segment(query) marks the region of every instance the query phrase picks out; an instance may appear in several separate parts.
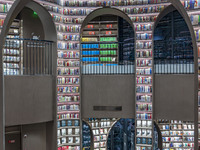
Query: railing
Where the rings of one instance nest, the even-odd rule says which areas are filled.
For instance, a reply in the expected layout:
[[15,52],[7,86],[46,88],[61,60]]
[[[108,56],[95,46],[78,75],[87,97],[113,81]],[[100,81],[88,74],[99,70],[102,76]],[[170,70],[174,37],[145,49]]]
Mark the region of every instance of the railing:
[[3,61],[4,75],[51,75],[52,73],[52,61],[53,53],[52,55],[53,49],[53,42],[49,41],[40,40],[28,39],[18,39],[9,38],[8,40],[7,38],[3,49]]
[[193,59],[173,59],[169,60],[171,59],[165,60],[159,59],[155,59],[154,62],[154,73],[157,74],[193,74],[194,72],[194,63]]

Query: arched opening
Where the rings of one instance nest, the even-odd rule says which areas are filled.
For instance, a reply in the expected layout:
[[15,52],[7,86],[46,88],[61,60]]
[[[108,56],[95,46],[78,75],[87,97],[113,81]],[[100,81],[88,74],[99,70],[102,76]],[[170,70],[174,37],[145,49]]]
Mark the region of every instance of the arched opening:
[[[101,148],[103,150],[107,149],[108,150],[135,150],[135,134],[136,136],[136,142],[144,142],[144,138],[143,140],[139,138],[142,134],[147,136],[147,137],[151,135],[150,131],[145,130],[145,127],[144,128],[144,130],[135,128],[135,119],[122,118],[120,119],[105,119],[89,118],[89,120],[84,120],[82,126],[83,127],[82,134],[82,141],[83,149],[85,150],[89,150]],[[153,132],[154,138],[153,136],[154,142],[154,149],[157,150],[159,147],[161,150],[162,144],[162,139],[160,130],[157,124],[155,122],[154,125],[154,134]],[[140,122],[142,127],[145,124],[146,127],[150,127],[151,123],[144,122]]]
[[108,135],[111,128],[117,121],[119,119],[113,118],[88,118],[83,120],[82,131],[82,145],[83,150],[98,150],[96,149],[106,150],[107,148],[106,149]]
[[[81,31],[81,73],[84,74],[134,74],[134,60],[135,56],[134,51],[135,44],[134,43],[134,29],[130,20],[124,13],[118,10],[109,8],[104,8],[93,11],[86,19],[82,26]],[[106,11],[103,14],[102,11]]]
[[[189,147],[189,149],[194,148],[194,113],[194,109],[196,105],[194,102],[195,97],[193,97],[195,90],[196,79],[194,78],[194,74],[196,77],[196,51],[195,40],[193,31],[191,23],[189,20],[189,18],[184,9],[181,9],[182,6],[178,7],[177,3],[173,3],[176,5],[170,5],[159,15],[157,20],[155,24],[154,35],[154,71],[156,80],[155,83],[155,88],[158,94],[155,94],[154,100],[155,98],[154,104],[155,112],[154,117],[156,118],[161,131],[162,141],[162,149],[168,149],[177,147],[184,148]],[[188,90],[189,84],[181,84],[186,83],[189,79],[181,79],[180,78],[186,76],[191,78],[189,83],[193,82]],[[161,83],[166,79],[169,88],[171,84],[171,93],[170,89],[164,88],[164,84]],[[173,112],[174,108],[172,107],[174,106],[173,102],[176,102],[176,110],[185,110],[180,112]],[[160,91],[162,91],[168,95],[173,95],[172,97],[168,96],[166,101],[164,94]],[[156,74],[172,74],[170,75],[158,75]],[[176,93],[180,93],[181,96],[176,96]],[[190,96],[185,100],[186,95]],[[181,105],[181,108],[177,108],[178,105]],[[189,117],[186,115],[192,112]],[[173,93],[174,89],[177,89],[177,91]],[[180,82],[176,83],[179,79],[180,79]],[[190,110],[186,114],[186,110]],[[168,81],[167,77],[171,78]],[[170,108],[166,111],[165,108]],[[179,88],[178,85],[182,85]],[[185,92],[182,92],[184,88]],[[188,92],[191,88],[192,90]],[[157,96],[160,94],[161,96]],[[186,94],[184,93],[189,92]]]
[[109,133],[107,141],[107,150],[134,150],[135,148],[135,120],[133,119],[121,119],[115,123],[112,127]]
[[[25,149],[29,149],[35,146],[35,149],[56,149],[56,107],[56,61],[57,61],[56,57],[57,51],[56,52],[57,32],[54,23],[48,11],[39,4],[31,0],[24,1],[15,1],[6,16],[3,27],[1,31],[0,42],[0,50],[3,52],[0,54],[1,66],[0,84],[1,88],[0,117],[1,122],[0,129],[0,149],[4,150],[11,146],[7,141],[5,144],[5,140],[13,139],[10,133],[17,131],[18,137],[17,135],[16,143],[20,145],[19,147],[24,147]],[[41,137],[42,143],[36,140],[31,140],[36,136]],[[28,134],[29,135],[29,139],[21,138]],[[39,89],[46,89],[46,92],[37,91]],[[26,94],[31,94],[37,92],[34,97]],[[46,104],[45,107],[41,107],[42,102]],[[10,93],[11,88],[13,89],[14,93]],[[10,76],[3,76],[8,75]]]
[[171,7],[171,11],[170,11],[163,16],[162,17],[156,25],[154,31],[154,72],[157,74],[193,74],[194,72],[194,59],[193,46],[192,39],[189,28],[182,15],[172,6]]
[[191,38],[189,30],[183,18],[178,11],[175,10],[164,17],[160,21],[155,29],[154,34],[154,55],[155,69],[155,73],[192,73],[194,72],[194,68],[193,64],[194,60],[192,42],[192,38]]
[[[140,138],[140,136],[145,135],[146,137],[151,136],[151,130],[141,129],[136,129],[135,126],[135,119],[121,119],[115,123],[112,127],[109,133],[107,143],[107,149],[110,150],[134,150],[135,148],[135,133],[136,135],[136,140],[137,144],[145,144],[146,142],[144,138]],[[159,141],[159,138],[161,138],[159,135],[159,128],[154,123],[154,131],[153,136],[154,134],[153,140],[154,138],[153,144],[154,142],[154,148],[152,149],[157,150],[159,147],[160,149],[159,145],[161,141]],[[146,125],[148,126],[152,126],[151,125],[147,123]],[[141,125],[142,127],[142,124]]]

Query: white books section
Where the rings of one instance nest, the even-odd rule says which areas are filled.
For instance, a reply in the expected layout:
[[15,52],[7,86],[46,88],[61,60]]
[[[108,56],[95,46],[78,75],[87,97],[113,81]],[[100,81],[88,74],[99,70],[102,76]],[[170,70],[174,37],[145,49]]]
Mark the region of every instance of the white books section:
[[157,122],[161,131],[162,141],[163,145],[163,150],[177,150],[175,149],[182,150],[194,150],[194,123],[192,122],[185,122],[174,120],[158,120]]
[[117,121],[117,119],[116,118],[108,119],[92,118],[87,119],[89,120],[85,120],[89,125],[91,129],[92,133],[93,141],[93,146],[92,146],[94,150],[106,150],[107,148],[106,146],[107,140],[109,133],[110,129]]

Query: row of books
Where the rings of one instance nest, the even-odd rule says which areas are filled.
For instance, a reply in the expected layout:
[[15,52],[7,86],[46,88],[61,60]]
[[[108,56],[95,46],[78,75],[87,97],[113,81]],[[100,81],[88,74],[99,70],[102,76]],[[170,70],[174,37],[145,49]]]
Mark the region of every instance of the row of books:
[[181,0],[182,5],[187,9],[191,9],[200,8],[200,0]]
[[57,119],[60,120],[65,119],[63,120],[68,119],[79,119],[79,113],[66,113],[62,114],[58,114],[57,116]]
[[59,7],[47,5],[43,5],[48,11],[52,11],[58,13],[66,15],[87,15],[93,11],[93,9],[85,9],[79,8],[75,9],[71,8],[71,9],[64,8],[62,9]]
[[0,4],[0,12],[4,12],[2,13],[8,12],[12,5],[7,3],[5,4]]
[[199,25],[200,23],[200,15],[190,15],[190,19],[192,23],[192,25]]
[[81,26],[79,25],[65,25],[57,24],[56,27],[57,31],[64,32],[77,33],[79,33],[81,28]]
[[58,33],[57,36],[58,41],[59,40],[72,41],[79,41],[80,37],[79,35],[74,35],[64,34]]
[[59,142],[57,143],[59,147],[60,144],[70,144],[68,145],[75,143],[75,144],[79,144],[80,142],[80,137],[79,136],[75,137],[71,136],[73,137],[63,137],[60,139],[59,137],[57,141]]
[[140,42],[142,41],[136,43],[136,48],[139,49],[151,49],[152,47],[152,42]]
[[51,15],[52,17],[54,22],[62,23],[69,24],[73,24],[71,23],[77,24],[81,24],[83,22],[84,18],[78,18],[64,17],[52,14]]
[[59,106],[61,105],[57,106],[57,110],[58,112],[65,111],[78,111],[79,109],[79,105],[75,104],[69,105],[65,104],[67,105],[63,105]]
[[69,51],[63,52],[64,51],[59,51],[58,54],[58,58],[64,58],[62,59],[71,58],[79,58],[80,52],[73,51]]
[[144,51],[136,51],[136,57],[142,58],[151,57],[152,57],[153,52],[151,51],[153,50],[146,50]]
[[135,31],[151,31],[153,29],[153,25],[151,24],[147,24],[149,23],[145,24],[136,24],[135,27]]
[[72,1],[66,0],[67,1],[59,0],[58,0],[58,4],[62,6],[73,7],[92,7],[109,6],[120,6],[137,5],[154,4],[165,2],[167,2],[167,0],[138,0],[140,1],[136,0],[118,0],[98,1],[94,0],[88,1],[87,0],[81,1],[76,0]]
[[151,35],[153,34],[145,33],[139,33],[137,34],[136,35],[136,39],[139,40],[151,40],[153,36]]
[[140,84],[151,84],[152,82],[152,77],[137,77],[136,80],[137,83]]
[[79,67],[80,65],[80,61],[76,61],[66,60],[57,60],[57,67]]
[[57,44],[57,48],[60,49],[66,50],[71,49],[77,49],[77,51],[80,47],[80,44],[78,43],[70,43],[60,42],[60,40]]
[[60,95],[57,97],[57,101],[62,103],[63,102],[78,102],[80,100],[80,96],[78,95],[66,95],[64,96]]
[[61,146],[63,147],[58,147],[58,150],[80,150],[80,146]]
[[143,7],[129,8],[125,7],[121,9],[123,11],[128,14],[134,14],[149,13],[154,13],[162,11],[165,7],[164,5],[160,6],[153,6],[149,7],[147,6],[148,7]]
[[[61,27],[57,27],[58,31],[64,31],[62,32],[66,31],[70,32],[70,30],[66,30],[66,27],[62,27],[68,25],[73,26],[73,23],[75,27],[76,26],[82,23],[84,19],[85,18],[69,18],[56,15],[52,14],[51,14],[54,21],[55,22],[62,23],[64,23],[59,26]],[[131,17],[130,15],[130,19],[134,22],[149,22],[153,21],[152,22],[156,20],[156,16],[147,16],[143,17],[145,16]],[[136,25],[136,31],[149,30],[153,29],[152,28],[152,25],[148,25],[149,24],[145,25]],[[74,30],[74,29],[72,30],[78,32],[78,30]]]
[[152,66],[152,60],[151,59],[147,59],[143,58],[145,59],[140,60],[142,59],[136,60],[136,63],[139,68],[140,67],[148,66]]
[[2,27],[4,23],[4,19],[0,19],[0,27]]
[[58,94],[62,93],[60,94],[67,93],[77,93],[81,90],[78,89],[80,88],[76,86],[72,86],[62,87],[58,86],[57,89]]
[[136,110],[139,111],[152,111],[152,104],[136,104]]
[[75,75],[79,75],[80,73],[80,69],[78,68],[74,69],[68,68],[58,68],[57,70],[57,74],[60,75],[69,75],[70,76]]

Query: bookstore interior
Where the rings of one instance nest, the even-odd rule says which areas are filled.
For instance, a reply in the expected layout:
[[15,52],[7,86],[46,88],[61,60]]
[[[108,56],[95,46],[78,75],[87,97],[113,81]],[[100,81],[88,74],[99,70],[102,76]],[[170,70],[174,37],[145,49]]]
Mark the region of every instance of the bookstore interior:
[[[200,150],[200,0],[0,0],[0,38],[2,53],[2,78],[5,83],[1,81],[4,93],[13,88],[13,84],[8,84],[8,78],[16,84],[23,82],[32,84],[33,78],[39,76],[41,83],[44,76],[46,85],[50,85],[55,96],[52,103],[53,110],[48,110],[48,101],[41,101],[38,109],[45,109],[40,112],[42,116],[37,116],[37,108],[34,108],[36,102],[30,103],[33,107],[31,116],[40,117],[39,121],[19,121],[15,124],[7,121],[13,117],[6,110],[10,110],[7,105],[8,94],[5,94],[5,115],[0,122],[6,122],[1,129],[0,133],[3,138],[3,150],[60,150]],[[48,13],[56,31],[56,42],[52,42],[51,38],[46,38],[46,30],[50,31],[48,25],[44,26],[45,19],[38,11],[41,7]],[[16,103],[20,104],[11,107],[13,111],[21,110],[22,119],[26,114],[24,102],[29,101],[29,98]],[[49,79],[54,73],[54,58],[56,58],[55,85]],[[32,93],[46,91],[38,87],[41,91],[25,88],[30,91],[29,97],[38,97]],[[43,117],[49,113],[53,114],[51,119]],[[19,97],[27,92],[19,92]],[[57,52],[53,54],[54,47]],[[51,148],[48,143],[53,143]],[[161,107],[161,103],[167,107]],[[45,94],[41,99],[45,99]],[[162,96],[163,91],[166,95]],[[18,85],[19,89],[23,87]],[[21,105],[23,107],[16,109]],[[40,126],[35,127],[38,123]]]

